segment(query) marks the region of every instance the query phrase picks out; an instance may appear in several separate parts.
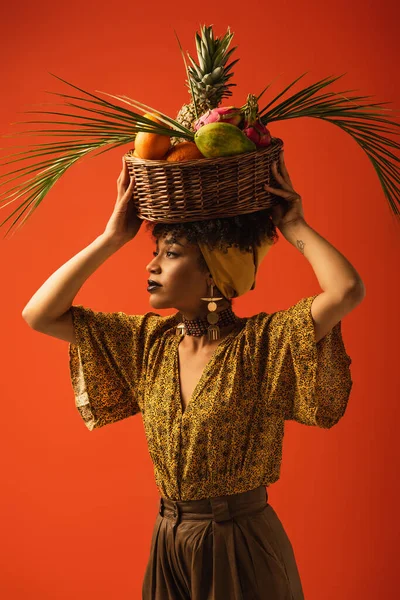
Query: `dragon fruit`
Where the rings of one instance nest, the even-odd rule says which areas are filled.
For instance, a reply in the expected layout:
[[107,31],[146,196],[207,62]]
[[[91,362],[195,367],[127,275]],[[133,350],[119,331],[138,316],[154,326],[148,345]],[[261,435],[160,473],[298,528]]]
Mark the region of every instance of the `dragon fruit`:
[[210,123],[221,122],[228,123],[233,125],[238,126],[242,120],[242,114],[240,109],[233,106],[227,107],[219,107],[212,109],[210,109],[205,113],[194,123],[194,128],[197,132],[201,127]]
[[251,125],[246,122],[243,131],[244,134],[259,147],[265,147],[271,145],[271,135],[269,131],[261,121],[257,120],[256,122]]
[[257,147],[265,147],[271,145],[271,135],[269,131],[258,116],[258,105],[257,98],[253,95],[249,93],[246,104],[242,109],[244,116],[243,132],[249,139],[255,143]]

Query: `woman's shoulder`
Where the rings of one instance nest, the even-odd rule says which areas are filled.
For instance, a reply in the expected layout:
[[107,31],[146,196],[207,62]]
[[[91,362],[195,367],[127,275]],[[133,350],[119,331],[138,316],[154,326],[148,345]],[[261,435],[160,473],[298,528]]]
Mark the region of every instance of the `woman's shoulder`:
[[123,311],[114,311],[110,312],[97,310],[83,305],[72,305],[72,311],[74,324],[88,327],[94,330],[102,331],[112,333],[134,333],[138,335],[144,334],[146,337],[154,333],[159,333],[173,328],[176,322],[175,314],[163,316],[153,311],[148,311],[141,314],[133,314]]
[[260,325],[262,323],[268,321],[272,314],[262,311],[261,312],[251,315],[240,318],[244,325],[244,328],[249,330]]
[[116,313],[119,314],[125,314],[129,318],[141,318],[150,322],[161,324],[167,324],[176,321],[176,313],[171,315],[161,315],[153,311],[148,311],[139,315],[138,314],[122,313]]
[[262,311],[246,318],[246,329],[248,337],[254,340],[263,341],[273,338],[283,340],[284,337],[289,338],[293,330],[301,330],[309,325],[311,316],[310,309],[313,301],[316,295],[303,297],[286,308],[279,308],[270,312]]
[[286,308],[278,308],[270,312],[262,311],[247,318],[250,325],[270,321],[285,320],[288,318],[293,318],[300,314],[308,311],[316,295],[309,296],[303,297],[291,304]]
[[247,342],[251,345],[255,345],[262,344],[268,340],[278,332],[280,332],[285,329],[287,324],[290,319],[290,309],[282,309],[271,312],[262,311],[246,317],[243,319],[244,323],[243,331]]
[[162,335],[169,331],[174,331],[177,324],[177,319],[176,314],[166,315],[161,315],[153,311],[148,311],[140,315],[126,315],[127,319],[135,323],[139,319],[141,322],[142,327],[146,332],[147,335]]

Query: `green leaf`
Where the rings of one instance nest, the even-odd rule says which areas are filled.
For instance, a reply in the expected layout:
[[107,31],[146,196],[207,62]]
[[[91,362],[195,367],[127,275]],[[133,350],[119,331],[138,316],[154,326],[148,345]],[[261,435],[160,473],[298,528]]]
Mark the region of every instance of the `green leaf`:
[[[379,133],[390,133],[398,136],[400,124],[384,117],[382,113],[386,111],[397,112],[389,108],[381,108],[387,102],[362,104],[359,102],[372,96],[345,96],[350,90],[343,92],[333,92],[314,97],[318,91],[332,83],[343,76],[329,77],[309,86],[271,108],[274,103],[301,78],[291,84],[260,111],[261,121],[264,125],[293,118],[309,117],[322,119],[339,127],[352,136],[369,157],[377,173],[390,206],[395,215],[400,215],[400,188],[398,184],[400,180],[400,174],[399,167],[389,161],[400,162],[396,155],[388,150],[387,146],[399,150],[400,145]],[[391,125],[395,129],[390,129],[381,124]],[[396,183],[391,182],[392,177]]]
[[153,125],[153,132],[172,136],[178,133],[180,137],[186,137],[192,141],[194,138],[194,133],[175,120],[169,117],[160,111],[137,101],[132,100],[126,96],[119,96],[108,94],[104,92],[100,92],[120,100],[121,101],[144,110],[157,114],[157,118],[172,125],[177,129],[174,130],[163,128],[156,124],[155,122],[143,117],[141,119]]
[[[193,104],[195,111],[196,119],[199,118],[199,111],[197,105],[195,92],[194,91],[192,79],[189,72],[188,67],[184,53],[179,39],[176,33],[175,31],[175,33],[185,66],[186,73],[188,80],[187,80],[190,87],[190,91]],[[194,66],[197,71],[197,65],[193,62]]]

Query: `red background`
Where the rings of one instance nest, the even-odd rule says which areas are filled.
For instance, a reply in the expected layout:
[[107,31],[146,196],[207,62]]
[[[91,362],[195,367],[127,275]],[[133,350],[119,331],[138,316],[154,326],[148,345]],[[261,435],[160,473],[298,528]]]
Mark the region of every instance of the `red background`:
[[[23,228],[8,240],[1,239],[1,312],[2,492],[1,597],[9,599],[139,599],[159,499],[140,415],[90,433],[76,411],[68,369],[68,343],[31,331],[20,315],[27,301],[51,274],[102,232],[114,206],[122,148],[74,166],[56,185]],[[270,503],[276,509],[294,546],[307,600],[364,600],[393,597],[397,571],[398,503],[394,490],[398,441],[398,230],[370,160],[353,139],[337,127],[320,120],[306,118],[271,124],[271,133],[285,140],[285,160],[295,189],[301,193],[307,222],[348,258],[363,278],[367,292],[364,302],[342,322],[346,350],[352,358],[353,389],[346,414],[330,431],[287,422],[281,479],[269,488]],[[296,1],[239,3],[137,2],[35,2],[24,1],[3,6],[0,34],[2,59],[0,129],[4,134],[16,129],[9,123],[31,117],[19,113],[39,102],[58,101],[44,91],[70,91],[47,73],[51,72],[89,91],[100,90],[132,97],[174,116],[188,98],[183,63],[173,30],[177,31],[185,50],[195,53],[194,35],[200,24],[213,24],[216,35],[223,35],[228,25],[235,34],[232,45],[238,45],[233,103],[243,103],[248,92],[257,93],[280,75],[263,99],[266,103],[302,73],[309,71],[290,94],[330,75],[348,74],[324,91],[354,90],[399,110],[398,55],[398,2],[337,1],[330,7],[325,3]],[[143,226],[138,236],[105,263],[85,284],[73,302],[101,310],[143,314],[149,307],[145,268],[154,247]],[[283,237],[260,267],[256,290],[235,301],[235,311],[241,316],[281,309],[321,290],[309,262]],[[0,221],[8,214],[3,208]]]

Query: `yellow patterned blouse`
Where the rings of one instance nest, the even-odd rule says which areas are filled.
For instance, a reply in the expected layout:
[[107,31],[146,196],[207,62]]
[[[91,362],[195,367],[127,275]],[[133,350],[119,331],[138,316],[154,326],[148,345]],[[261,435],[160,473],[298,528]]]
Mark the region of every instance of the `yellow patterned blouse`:
[[290,419],[306,425],[329,428],[336,424],[345,412],[352,385],[350,369],[351,359],[346,352],[342,338],[340,322],[316,344],[311,308],[315,295],[304,298],[286,310],[240,318],[234,330],[220,342],[205,369],[184,412],[181,408],[178,354],[179,337],[175,332],[177,321],[176,315],[162,316],[152,312],[141,315],[98,312],[80,305],[71,307],[77,344],[69,344],[69,363],[71,380],[78,410],[89,430],[141,413],[150,456],[153,462],[156,484],[161,495],[174,500],[187,500],[233,494],[272,484],[279,479],[285,420]]

